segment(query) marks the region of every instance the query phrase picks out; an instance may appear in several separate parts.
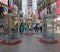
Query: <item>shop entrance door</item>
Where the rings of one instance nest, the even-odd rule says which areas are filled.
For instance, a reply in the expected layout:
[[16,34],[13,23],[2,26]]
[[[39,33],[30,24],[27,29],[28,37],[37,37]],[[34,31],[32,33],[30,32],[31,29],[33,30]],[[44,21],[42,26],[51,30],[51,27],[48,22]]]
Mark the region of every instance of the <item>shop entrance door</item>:
[[14,43],[18,41],[19,37],[19,28],[18,17],[19,19],[18,14],[16,14],[10,13],[12,14],[5,15],[4,20],[4,29],[5,27],[4,32],[4,38],[5,42],[12,43]]

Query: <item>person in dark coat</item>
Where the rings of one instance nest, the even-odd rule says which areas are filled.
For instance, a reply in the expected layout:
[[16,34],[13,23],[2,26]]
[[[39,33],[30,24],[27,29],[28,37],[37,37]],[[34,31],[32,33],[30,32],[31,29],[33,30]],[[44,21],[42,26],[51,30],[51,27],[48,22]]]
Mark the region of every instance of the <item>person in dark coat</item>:
[[35,31],[36,32],[38,32],[38,26],[36,22]]

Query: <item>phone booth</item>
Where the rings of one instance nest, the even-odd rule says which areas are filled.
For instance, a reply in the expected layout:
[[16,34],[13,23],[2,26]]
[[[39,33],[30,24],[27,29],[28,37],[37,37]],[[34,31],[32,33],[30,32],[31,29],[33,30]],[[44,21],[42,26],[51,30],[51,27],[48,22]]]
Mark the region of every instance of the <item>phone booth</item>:
[[19,38],[19,23],[18,18],[19,20],[19,15],[17,14],[10,13],[12,14],[5,15],[4,18],[4,41],[11,44],[11,43],[15,43],[18,42]]
[[54,18],[52,14],[46,14],[48,15],[44,16],[43,21],[43,37],[44,41],[49,42],[53,42],[54,40]]
[[52,14],[48,14],[43,17],[43,21],[42,32],[42,38],[39,39],[40,42],[48,44],[54,44],[59,42],[55,39],[54,32],[54,18]]

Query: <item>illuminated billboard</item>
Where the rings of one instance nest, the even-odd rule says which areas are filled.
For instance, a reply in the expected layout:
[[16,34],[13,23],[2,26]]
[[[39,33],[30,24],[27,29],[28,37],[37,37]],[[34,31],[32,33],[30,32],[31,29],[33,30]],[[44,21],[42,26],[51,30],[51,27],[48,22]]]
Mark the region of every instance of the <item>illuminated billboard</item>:
[[60,14],[60,0],[58,0],[56,1],[57,5],[57,14]]
[[28,16],[31,20],[32,16],[32,0],[28,0]]
[[15,7],[14,6],[13,0],[9,0],[9,7],[11,8]]

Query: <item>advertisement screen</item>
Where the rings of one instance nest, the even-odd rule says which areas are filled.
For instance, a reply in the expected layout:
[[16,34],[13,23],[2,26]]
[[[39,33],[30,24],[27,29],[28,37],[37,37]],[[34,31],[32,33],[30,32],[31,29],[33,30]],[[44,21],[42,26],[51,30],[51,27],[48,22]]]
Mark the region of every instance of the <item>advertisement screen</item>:
[[60,8],[57,8],[57,14],[60,14]]
[[8,0],[0,0],[0,2],[1,2],[6,5],[8,5]]
[[56,3],[59,4],[60,4],[60,0],[57,0]]
[[13,8],[14,5],[13,0],[9,0],[9,7]]
[[58,0],[56,1],[57,5],[57,14],[60,14],[60,0]]

